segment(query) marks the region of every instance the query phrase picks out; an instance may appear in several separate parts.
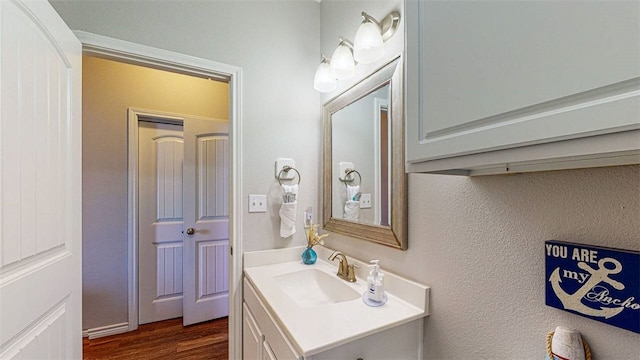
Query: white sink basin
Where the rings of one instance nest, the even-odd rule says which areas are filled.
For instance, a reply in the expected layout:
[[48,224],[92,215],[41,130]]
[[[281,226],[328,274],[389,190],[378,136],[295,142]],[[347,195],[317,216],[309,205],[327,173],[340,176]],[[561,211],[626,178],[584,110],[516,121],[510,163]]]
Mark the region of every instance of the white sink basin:
[[[332,250],[317,246],[318,260],[315,265],[304,265],[300,259],[300,253],[304,250],[303,246],[288,248],[244,253],[245,299],[258,297],[253,305],[264,307],[267,312],[291,341],[291,346],[299,352],[301,358],[308,358],[341,345],[403,325],[428,315],[429,304],[428,299],[429,288],[422,285],[388,272],[385,275],[385,287],[388,297],[387,303],[383,306],[373,307],[367,306],[361,299],[362,294],[366,289],[366,283],[360,278],[353,284],[336,277],[337,264],[325,261],[331,254]],[[353,259],[353,263],[364,268],[367,264]]]
[[274,280],[286,294],[302,307],[310,307],[333,304],[358,299],[361,295],[337,277],[316,269],[308,269],[275,276]]

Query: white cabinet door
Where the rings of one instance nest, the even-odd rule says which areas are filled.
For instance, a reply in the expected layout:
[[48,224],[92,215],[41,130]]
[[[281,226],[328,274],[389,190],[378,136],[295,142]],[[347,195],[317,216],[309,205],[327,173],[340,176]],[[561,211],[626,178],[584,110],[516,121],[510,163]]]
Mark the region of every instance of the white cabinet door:
[[[407,6],[407,50],[408,64],[407,155],[408,168],[422,162],[608,134],[639,130],[640,126],[640,1],[582,2],[538,1],[488,2],[459,1],[408,1]],[[590,155],[592,150],[585,147],[567,156]],[[636,137],[628,139],[633,151],[639,149]],[[611,144],[611,149],[626,150],[621,146]],[[517,157],[510,161],[523,160]]]
[[245,305],[252,315],[258,328],[263,335],[263,343],[268,345],[263,346],[262,351],[262,357],[268,359],[273,359],[278,358],[281,360],[299,360],[303,358],[294,349],[290,340],[284,333],[262,301],[258,296],[255,289],[245,277],[243,290]]
[[265,340],[262,344],[262,354],[263,352],[262,360],[277,360],[277,358],[271,349],[269,343],[266,341]]
[[0,359],[78,359],[82,358],[81,291],[81,232],[82,228],[81,187],[81,99],[82,51],[80,43],[47,1],[0,1],[0,204]]
[[262,333],[249,309],[245,303],[243,303],[243,360],[262,360],[262,344],[264,340],[264,336]]

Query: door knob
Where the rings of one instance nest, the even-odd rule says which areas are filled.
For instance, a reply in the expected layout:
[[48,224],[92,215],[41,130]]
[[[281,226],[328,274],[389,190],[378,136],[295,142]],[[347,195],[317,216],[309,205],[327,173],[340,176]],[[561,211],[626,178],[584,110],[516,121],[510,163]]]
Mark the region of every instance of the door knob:
[[193,235],[195,233],[195,229],[193,228],[188,228],[186,231],[187,235]]

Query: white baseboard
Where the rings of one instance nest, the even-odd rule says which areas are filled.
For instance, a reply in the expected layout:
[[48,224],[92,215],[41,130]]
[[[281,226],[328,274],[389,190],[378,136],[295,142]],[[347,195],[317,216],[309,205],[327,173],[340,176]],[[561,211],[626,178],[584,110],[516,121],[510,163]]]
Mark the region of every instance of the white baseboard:
[[94,339],[108,336],[113,335],[124,333],[129,331],[129,326],[127,322],[122,323],[105,326],[91,329],[83,330],[83,337],[87,337],[90,339]]

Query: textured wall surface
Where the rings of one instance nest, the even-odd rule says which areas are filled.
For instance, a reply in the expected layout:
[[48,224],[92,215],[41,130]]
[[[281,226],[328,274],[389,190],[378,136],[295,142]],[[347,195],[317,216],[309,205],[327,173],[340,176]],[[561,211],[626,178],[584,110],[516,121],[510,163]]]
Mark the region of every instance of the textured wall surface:
[[425,319],[425,359],[544,359],[545,334],[559,325],[579,330],[586,338],[598,359],[638,359],[640,355],[640,335],[545,306],[544,241],[551,239],[635,250],[640,251],[640,165],[472,178],[440,175],[414,174],[409,175],[409,249],[404,252],[333,234],[327,239],[327,244],[360,259],[379,258],[382,267],[431,286],[431,315]]
[[640,355],[640,335],[545,306],[544,240],[552,239],[636,250],[640,250],[640,166],[620,167],[474,178],[453,178],[429,175],[411,175],[410,182],[409,248],[417,258],[409,263],[424,263],[419,273],[423,281],[433,286],[432,306],[433,316],[426,320],[425,343],[427,358],[468,358],[473,354],[478,358],[543,358],[545,334],[559,325],[579,330],[591,345],[597,359],[638,359]]
[[83,329],[89,329],[128,321],[127,275],[128,271],[127,258],[128,244],[127,239],[128,207],[127,182],[127,134],[128,130],[127,113],[128,107],[222,119],[228,119],[228,84],[125,64],[92,57],[83,57],[83,297]]

